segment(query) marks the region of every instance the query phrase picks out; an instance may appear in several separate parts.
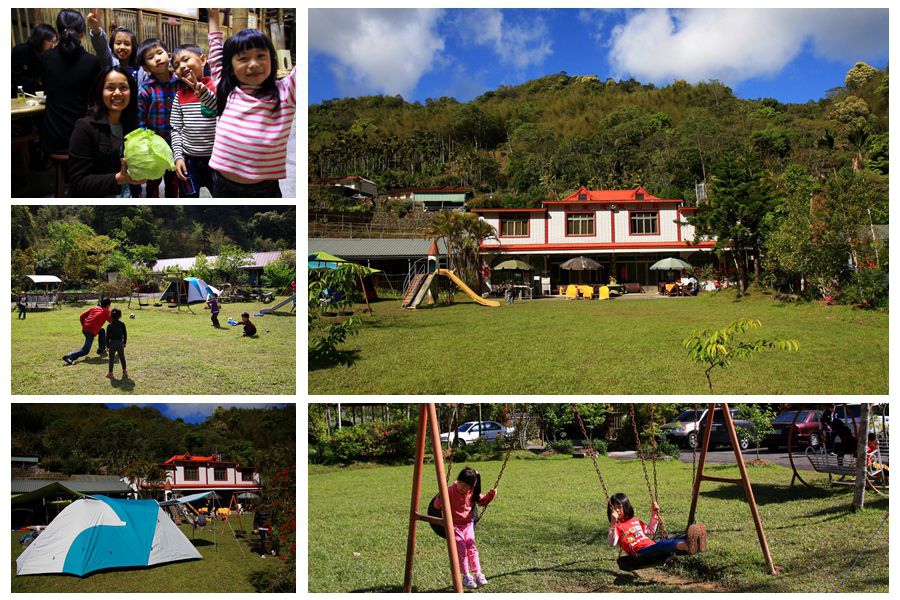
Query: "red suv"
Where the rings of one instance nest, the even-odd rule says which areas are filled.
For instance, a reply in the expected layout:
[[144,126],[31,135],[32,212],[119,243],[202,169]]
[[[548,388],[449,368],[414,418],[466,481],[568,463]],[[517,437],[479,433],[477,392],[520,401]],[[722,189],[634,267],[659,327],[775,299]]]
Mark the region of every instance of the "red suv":
[[772,422],[775,432],[766,437],[763,443],[770,451],[775,451],[782,447],[786,447],[788,442],[788,435],[795,417],[797,417],[794,427],[792,446],[796,448],[803,446],[811,446],[816,449],[822,442],[821,426],[820,422],[823,411],[811,409],[785,411],[778,415]]

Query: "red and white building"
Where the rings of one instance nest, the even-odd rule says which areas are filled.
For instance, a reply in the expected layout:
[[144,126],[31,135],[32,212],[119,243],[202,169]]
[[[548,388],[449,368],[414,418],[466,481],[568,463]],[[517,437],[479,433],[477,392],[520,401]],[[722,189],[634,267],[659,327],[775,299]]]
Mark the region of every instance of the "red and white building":
[[[155,486],[165,491],[167,497],[174,493],[181,496],[208,491],[215,491],[227,501],[233,496],[246,492],[258,493],[260,487],[259,473],[254,467],[241,465],[236,462],[222,460],[221,456],[193,456],[189,454],[173,456],[165,462],[158,465],[165,475],[162,483]],[[140,482],[141,487],[148,488],[151,484]]]
[[[631,190],[589,190],[583,187],[562,200],[544,201],[541,208],[525,209],[480,208],[472,210],[497,230],[497,238],[485,240],[482,246],[488,268],[511,257],[529,262],[535,269],[534,275],[549,277],[552,288],[572,282],[605,283],[613,274],[619,283],[636,282],[644,286],[654,286],[663,278],[673,274],[648,270],[649,266],[662,258],[675,257],[687,260],[694,253],[711,250],[716,244],[711,240],[694,241],[695,227],[686,223],[686,218],[693,215],[697,208],[685,206],[683,199],[664,199],[653,196],[640,186]],[[576,256],[588,256],[602,265],[600,270],[575,273],[561,269],[560,264]]]

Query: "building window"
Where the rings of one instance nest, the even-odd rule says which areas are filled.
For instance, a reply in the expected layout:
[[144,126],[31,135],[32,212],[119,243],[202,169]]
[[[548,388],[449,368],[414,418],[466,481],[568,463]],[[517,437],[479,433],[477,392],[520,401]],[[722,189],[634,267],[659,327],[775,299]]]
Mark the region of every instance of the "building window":
[[184,477],[185,481],[199,481],[199,467],[184,467]]
[[580,193],[578,196],[578,200],[581,201],[585,201],[589,198],[587,198],[587,194],[583,193]]
[[630,215],[630,233],[633,235],[643,235],[658,234],[658,212],[632,212]]
[[643,200],[645,196],[644,197],[644,193],[636,193],[636,200]]
[[245,482],[250,482],[254,481],[253,473],[254,472],[250,470],[246,470],[241,472],[241,480]]
[[227,472],[226,468],[222,468],[216,467],[214,470],[214,480],[219,481],[227,481]]
[[587,236],[594,235],[594,213],[570,213],[566,215],[566,236]]
[[501,216],[500,223],[500,237],[527,237],[529,234],[529,217],[526,215],[508,215],[506,216]]

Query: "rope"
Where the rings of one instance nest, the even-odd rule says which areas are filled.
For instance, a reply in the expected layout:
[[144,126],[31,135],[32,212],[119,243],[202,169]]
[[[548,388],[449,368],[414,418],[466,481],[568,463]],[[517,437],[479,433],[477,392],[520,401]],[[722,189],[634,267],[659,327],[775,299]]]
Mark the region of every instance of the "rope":
[[583,436],[583,438],[587,445],[593,465],[606,499],[606,504],[609,505],[610,501],[610,496],[596,459],[594,450],[580,414],[575,403],[571,404],[575,416]]
[[840,590],[849,574],[855,567],[857,563],[866,549],[874,540],[877,535],[888,519],[889,512],[886,512],[881,522],[872,535],[868,543],[859,552],[851,565],[845,572],[841,580],[834,590],[835,594]]
[[[645,460],[639,433],[637,428],[634,404],[630,402],[629,407],[632,426],[635,436],[636,446],[640,460],[651,504],[656,501],[658,505],[658,500],[654,500],[654,496],[646,466]],[[664,538],[667,537],[666,529],[662,518],[660,514],[659,518],[660,530]],[[655,470],[655,456],[653,459]]]

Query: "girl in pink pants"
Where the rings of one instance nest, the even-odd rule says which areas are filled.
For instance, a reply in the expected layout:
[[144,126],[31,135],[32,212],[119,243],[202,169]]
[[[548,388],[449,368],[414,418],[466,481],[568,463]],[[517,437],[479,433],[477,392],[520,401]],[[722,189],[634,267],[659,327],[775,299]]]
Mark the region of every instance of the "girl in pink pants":
[[[474,529],[475,505],[486,506],[496,497],[496,489],[492,489],[482,497],[480,474],[470,467],[465,467],[460,473],[456,481],[449,489],[450,507],[460,567],[463,574],[463,584],[470,589],[488,584],[481,570],[478,551],[475,544]],[[439,496],[435,502],[435,508],[443,510],[441,499]]]

